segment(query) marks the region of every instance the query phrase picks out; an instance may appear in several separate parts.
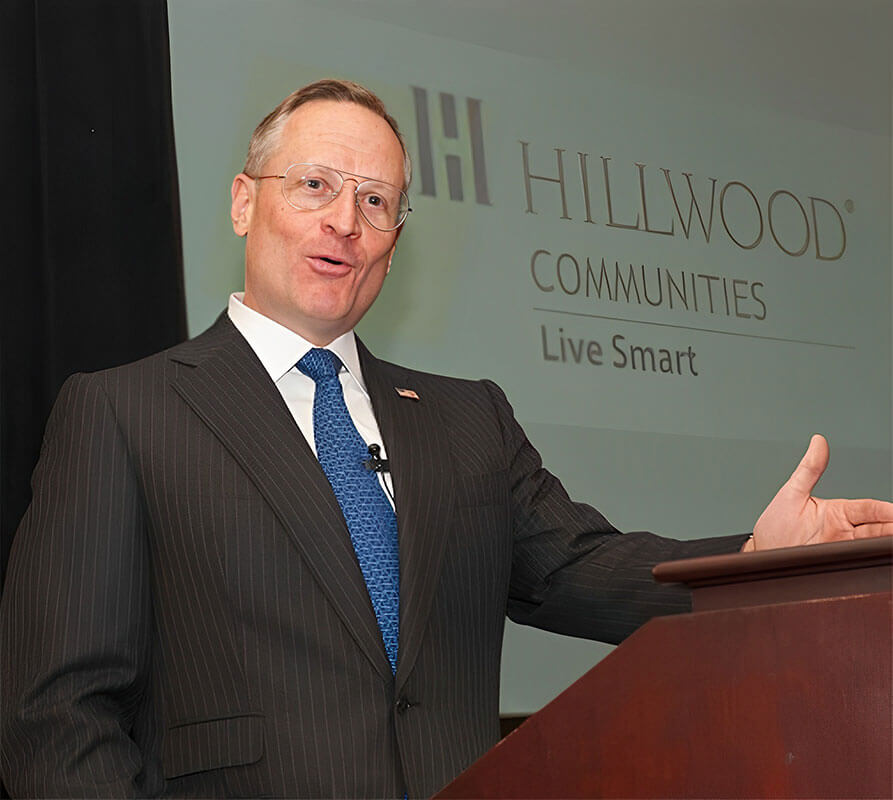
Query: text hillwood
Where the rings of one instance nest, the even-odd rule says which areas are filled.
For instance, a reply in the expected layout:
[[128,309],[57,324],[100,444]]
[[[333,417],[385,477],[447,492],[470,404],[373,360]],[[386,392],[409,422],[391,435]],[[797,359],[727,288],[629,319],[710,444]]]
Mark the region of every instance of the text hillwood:
[[[682,172],[685,187],[678,191],[669,169],[660,168],[684,238],[689,239],[693,231],[695,217],[706,242],[710,243],[717,207],[722,228],[729,240],[740,249],[753,250],[766,238],[770,238],[781,251],[792,257],[802,257],[811,247],[816,259],[824,261],[838,260],[844,255],[847,245],[846,229],[842,216],[833,203],[820,197],[808,196],[809,213],[801,200],[792,192],[785,189],[775,190],[763,204],[755,192],[742,181],[732,180],[723,184],[717,195],[717,178],[709,178],[709,202],[698,201],[692,183],[692,172]],[[638,177],[639,208],[633,221],[620,221],[616,218],[612,195],[611,157],[601,156],[602,186],[605,198],[606,227],[669,236],[676,236],[676,219],[671,219],[668,227],[657,227],[649,217],[646,195],[646,164],[634,162]],[[555,147],[555,174],[549,175],[532,173],[530,168],[529,143],[520,139],[527,214],[537,214],[534,205],[534,182],[556,184],[560,190],[561,219],[572,220],[569,210],[565,164],[565,149]],[[798,211],[803,223],[802,234],[797,235],[797,241],[782,241],[776,226],[776,205],[781,202]],[[592,204],[592,179],[590,175],[589,153],[578,152],[576,162],[582,188],[584,222],[594,224]],[[738,195],[753,207],[753,219],[745,224],[731,220],[726,198]],[[758,232],[749,239],[740,232],[745,226]],[[839,229],[834,235],[828,228],[828,224]],[[831,214],[818,212],[822,208],[830,210]],[[688,202],[687,214],[682,210]]]

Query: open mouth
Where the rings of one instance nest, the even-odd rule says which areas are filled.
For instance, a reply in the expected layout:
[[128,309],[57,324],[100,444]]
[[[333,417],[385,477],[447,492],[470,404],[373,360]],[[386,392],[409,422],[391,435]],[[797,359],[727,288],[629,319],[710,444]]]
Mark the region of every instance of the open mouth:
[[335,277],[345,277],[353,272],[354,266],[351,262],[328,255],[316,255],[310,257],[309,261],[311,265],[319,274],[330,278]]

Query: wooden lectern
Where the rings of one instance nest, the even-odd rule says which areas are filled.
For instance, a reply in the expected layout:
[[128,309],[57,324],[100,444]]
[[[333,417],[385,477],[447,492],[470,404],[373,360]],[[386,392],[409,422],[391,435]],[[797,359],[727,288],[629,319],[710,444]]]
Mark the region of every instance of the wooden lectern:
[[657,580],[685,582],[693,591],[693,612],[654,619],[635,633],[593,669],[507,737],[440,792],[437,798],[893,798],[893,607],[891,597],[893,537],[667,562],[654,569]]

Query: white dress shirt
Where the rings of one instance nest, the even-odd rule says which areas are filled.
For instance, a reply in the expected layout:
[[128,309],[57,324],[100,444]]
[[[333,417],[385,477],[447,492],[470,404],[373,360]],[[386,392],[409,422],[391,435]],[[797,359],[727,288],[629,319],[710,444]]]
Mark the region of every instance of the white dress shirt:
[[[296,368],[296,364],[314,345],[296,333],[245,305],[243,301],[244,293],[238,292],[230,296],[228,306],[230,320],[247,341],[270,376],[314,454],[316,450],[313,428],[313,405],[315,382]],[[363,378],[353,331],[349,331],[331,342],[324,348],[335,353],[343,363],[339,376],[347,409],[360,435],[367,445],[375,443],[381,447],[380,458],[387,459],[386,451]],[[390,503],[394,505],[390,475],[385,472],[378,474]]]

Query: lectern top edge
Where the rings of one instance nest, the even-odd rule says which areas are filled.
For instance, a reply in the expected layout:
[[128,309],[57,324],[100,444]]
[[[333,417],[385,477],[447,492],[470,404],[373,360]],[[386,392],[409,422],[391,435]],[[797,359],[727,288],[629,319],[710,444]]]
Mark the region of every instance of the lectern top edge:
[[725,578],[730,580],[741,579],[746,575],[760,575],[767,578],[771,573],[810,572],[819,572],[826,568],[841,570],[893,564],[893,535],[753,552],[710,556],[666,562],[656,565],[652,572],[656,580],[663,582],[679,582],[693,585],[718,582]]

